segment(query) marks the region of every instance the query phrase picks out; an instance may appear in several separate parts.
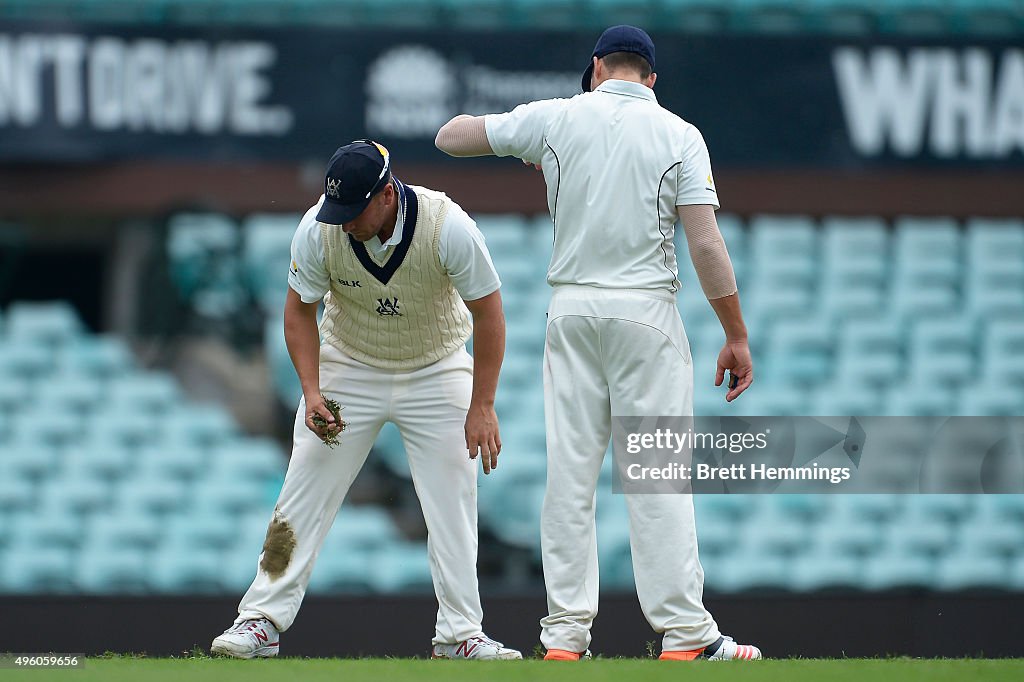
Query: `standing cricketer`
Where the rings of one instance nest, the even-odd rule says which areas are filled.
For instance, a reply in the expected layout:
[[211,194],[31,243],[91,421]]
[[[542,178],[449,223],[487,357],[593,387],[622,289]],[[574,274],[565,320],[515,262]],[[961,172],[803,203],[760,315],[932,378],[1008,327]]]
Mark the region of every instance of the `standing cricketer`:
[[[303,599],[317,555],[347,492],[385,421],[395,423],[401,432],[428,531],[428,553],[438,605],[433,658],[520,659],[522,654],[483,635],[477,576],[477,456],[487,474],[496,466],[501,446],[494,399],[504,348],[504,323],[498,277],[475,221],[443,193],[404,184],[391,174],[388,149],[373,141],[358,141],[338,148],[328,166],[323,197],[303,217],[294,236],[284,319],[285,339],[303,390],[294,425],[292,457],[259,560],[257,577],[242,599],[235,624],[213,641],[212,652],[243,658],[276,656],[281,632],[291,626]],[[327,407],[324,395],[340,404],[342,424]],[[473,358],[464,347],[471,335],[476,339]],[[326,307],[318,331],[317,310],[322,299]],[[324,441],[336,436],[339,444],[332,449]]]
[[[544,364],[548,476],[542,516],[542,552],[549,613],[540,623],[548,660],[577,660],[587,653],[598,602],[598,567],[594,508],[597,480],[610,437],[612,416],[692,416],[693,380],[690,351],[675,301],[679,285],[673,239],[675,221],[681,218],[692,260],[703,289],[722,324],[726,339],[718,359],[716,386],[721,384],[728,369],[733,378],[725,399],[732,401],[752,384],[753,369],[732,266],[714,214],[719,205],[706,144],[697,128],[660,106],[654,92],[655,49],[651,38],[639,28],[615,25],[600,36],[582,79],[583,93],[572,98],[530,102],[504,114],[456,117],[440,129],[435,144],[451,156],[512,155],[543,170],[554,228],[553,256],[546,276],[553,290],[548,316]],[[761,658],[759,649],[725,638],[703,603],[703,571],[698,559],[693,507],[691,495],[627,495],[634,574],[641,605],[650,625],[663,636],[662,660],[689,660],[701,657],[717,660]]]

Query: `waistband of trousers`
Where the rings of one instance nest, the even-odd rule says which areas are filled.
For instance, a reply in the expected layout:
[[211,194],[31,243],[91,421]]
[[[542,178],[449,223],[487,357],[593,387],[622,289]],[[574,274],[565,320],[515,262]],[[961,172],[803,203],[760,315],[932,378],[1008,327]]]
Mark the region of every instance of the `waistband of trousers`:
[[552,301],[560,299],[605,300],[637,298],[653,299],[676,304],[676,293],[661,289],[610,288],[575,284],[559,284],[552,287]]

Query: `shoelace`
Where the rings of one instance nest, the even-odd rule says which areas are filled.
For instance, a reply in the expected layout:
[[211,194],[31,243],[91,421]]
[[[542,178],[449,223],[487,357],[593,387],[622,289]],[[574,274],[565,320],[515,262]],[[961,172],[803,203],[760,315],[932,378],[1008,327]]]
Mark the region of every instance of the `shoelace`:
[[257,619],[253,620],[248,620],[237,624],[228,632],[237,633],[252,632],[259,628],[264,628],[271,623],[266,619]]
[[470,640],[479,642],[483,644],[493,646],[499,649],[504,648],[503,643],[497,641],[492,639],[485,635],[481,634],[470,638]]

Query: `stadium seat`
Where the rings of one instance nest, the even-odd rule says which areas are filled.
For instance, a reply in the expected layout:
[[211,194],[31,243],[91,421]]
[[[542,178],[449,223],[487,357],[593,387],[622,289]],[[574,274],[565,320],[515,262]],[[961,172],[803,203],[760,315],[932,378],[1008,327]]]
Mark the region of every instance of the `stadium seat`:
[[364,594],[371,589],[372,554],[355,548],[347,549],[333,547],[321,552],[312,573],[308,590],[312,594],[325,594],[348,593]]
[[73,553],[70,549],[49,546],[36,549],[30,552],[13,550],[0,552],[0,592],[7,593],[26,594],[67,593],[72,591],[74,587],[72,580]]
[[287,288],[287,274],[291,256],[291,241],[302,216],[297,214],[255,214],[247,218],[242,224],[243,240],[243,265],[248,286],[267,314],[275,314],[283,309]]
[[880,543],[881,530],[879,523],[852,517],[848,514],[831,514],[821,520],[812,533],[809,542],[810,554],[821,556],[856,556],[865,557],[876,553],[881,550]]
[[894,416],[933,416],[937,417],[948,416],[955,411],[955,399],[953,393],[947,389],[938,388],[928,389],[926,385],[917,387],[898,388],[889,392],[887,400],[887,414]]
[[129,548],[148,550],[158,545],[162,535],[162,524],[155,516],[141,512],[130,515],[114,508],[110,513],[96,514],[89,519],[84,530],[85,543],[91,551],[99,551],[103,549],[114,550]]
[[262,543],[253,546],[237,544],[231,549],[222,553],[221,557],[221,568],[219,577],[222,593],[241,594],[245,592],[253,581],[257,574]]
[[720,559],[732,555],[736,550],[737,546],[736,535],[739,523],[722,517],[696,512],[697,535],[700,557],[702,562],[707,558]]
[[694,495],[695,514],[699,524],[702,518],[715,519],[720,519],[726,522],[738,523],[752,514],[756,513],[758,496],[738,494],[707,494],[707,495]]
[[167,252],[171,262],[172,274],[179,289],[185,297],[190,296],[199,286],[205,275],[204,270],[215,255],[222,256],[235,253],[239,242],[239,233],[237,227],[231,219],[224,215],[209,213],[183,213],[172,216],[168,222]]
[[329,546],[341,551],[361,551],[370,552],[379,550],[399,541],[399,535],[391,518],[385,510],[376,507],[364,506],[343,505],[336,518],[325,542],[325,546]]
[[967,222],[966,229],[968,261],[972,267],[983,267],[994,262],[1019,263],[1024,256],[1024,221],[1017,219],[992,219],[974,218]]
[[254,438],[249,437],[230,440],[222,443],[208,452],[207,463],[209,468],[204,474],[215,479],[219,478],[242,477],[254,479],[261,482],[283,477],[287,466],[287,458],[281,447],[275,442],[267,438]]
[[907,516],[911,518],[917,516],[928,519],[939,519],[951,522],[959,522],[972,515],[975,505],[975,495],[959,494],[925,494],[912,497],[912,513]]
[[834,502],[836,514],[845,514],[847,518],[884,523],[895,521],[904,510],[905,506],[905,500],[903,496],[890,494],[847,494],[836,496]]
[[[150,443],[157,442],[166,435],[175,432],[168,428],[165,420],[158,413],[141,410],[125,410],[117,408],[117,403],[109,402],[100,407],[102,411],[90,415],[86,428],[90,439],[100,447],[105,446],[110,447],[137,448]],[[125,416],[131,414],[131,419]]]
[[127,516],[150,514],[154,515],[169,514],[186,509],[189,499],[187,486],[179,480],[136,477],[121,484],[116,493],[115,512]]
[[113,336],[96,335],[81,337],[65,346],[58,352],[55,364],[58,374],[71,375],[82,375],[104,379],[114,378],[131,372],[134,368],[134,360],[131,352],[124,342]]
[[962,389],[959,395],[959,403],[958,414],[969,416],[1000,416],[1013,417],[1024,414],[1024,387],[1011,385],[994,385],[990,382],[984,382],[976,384],[969,385]]
[[121,479],[131,474],[137,465],[136,451],[120,443],[86,435],[78,443],[66,449],[60,468],[61,475],[70,480],[94,478],[101,480]]
[[[222,550],[233,545],[238,533],[234,518],[230,514],[219,513],[207,506],[190,506],[182,512],[169,517],[165,525],[166,533],[161,546],[174,548],[178,551],[186,551],[190,548],[203,548],[213,550]],[[250,547],[254,557],[259,551],[260,545]]]
[[621,495],[599,495],[596,517],[597,544],[601,585],[614,589],[633,586],[633,575],[630,542],[630,525],[625,497]]
[[[206,478],[194,485],[192,493],[195,503],[226,513],[234,513],[251,512],[268,508],[264,486],[254,481],[236,477],[234,478]],[[273,509],[273,501],[270,500],[269,509]],[[270,517],[268,510],[267,521]]]
[[16,434],[5,443],[0,443],[0,465],[5,473],[0,479],[13,485],[26,487],[26,479],[42,479],[51,475],[58,469],[61,461],[60,452],[48,441],[39,437],[20,437]]
[[143,552],[131,547],[110,547],[96,548],[88,547],[82,550],[74,561],[74,584],[79,591],[86,594],[144,594],[150,591],[151,577],[149,562]]
[[936,586],[940,589],[950,590],[981,589],[1007,590],[1011,588],[1010,563],[1004,558],[954,555],[946,558],[939,564],[936,577]]
[[937,556],[945,553],[952,544],[953,535],[950,527],[946,522],[938,521],[928,521],[920,517],[912,523],[903,518],[897,523],[887,529],[882,539],[886,551],[893,553],[918,554],[926,556]]
[[817,254],[817,234],[814,224],[809,218],[800,216],[756,215],[750,221],[750,249],[763,261],[798,255],[814,258]]
[[[0,371],[0,412],[7,414],[15,413],[25,407],[27,402],[26,397],[30,395],[33,390],[34,382],[22,377],[2,373],[2,368]],[[0,340],[0,358],[5,348],[4,344]],[[4,361],[0,359],[0,367],[1,369]]]
[[185,438],[200,446],[213,446],[234,441],[240,438],[238,425],[225,408],[218,404],[206,404],[193,403],[179,406],[162,417],[161,424],[166,433],[179,433]]
[[177,548],[167,547],[153,554],[150,562],[151,568],[149,572],[148,585],[153,591],[172,594],[205,594],[218,593],[222,590],[220,573],[221,561],[219,553],[201,548],[192,548],[188,551],[181,551]]
[[728,560],[717,562],[713,572],[709,570],[705,575],[710,588],[723,592],[763,591],[772,589],[783,590],[789,588],[792,578],[792,560],[779,556],[760,556],[744,548]]
[[89,413],[102,403],[102,398],[106,397],[105,386],[98,380],[88,375],[75,374],[69,375],[52,375],[47,379],[41,379],[35,383],[33,402],[40,405],[76,414]]
[[964,383],[975,376],[974,335],[970,322],[961,318],[947,318],[923,320],[914,325],[908,349],[908,356],[911,362],[911,380],[916,385],[926,385],[936,382],[955,384]]
[[72,549],[80,545],[82,541],[82,525],[79,515],[56,513],[46,513],[53,510],[33,511],[27,510],[9,515],[10,535],[7,545],[13,551],[30,553],[49,547]]
[[14,342],[38,344],[48,347],[59,346],[71,342],[84,332],[83,326],[74,308],[65,301],[54,301],[44,303],[14,302],[8,308],[5,327],[7,338]]
[[790,557],[804,553],[810,548],[810,537],[809,524],[798,518],[782,512],[772,504],[763,504],[756,515],[747,520],[742,531],[743,543],[746,550],[764,556],[775,556]]
[[400,542],[388,545],[374,552],[371,559],[369,575],[371,586],[376,592],[389,593],[407,591],[429,592],[432,588],[430,569],[426,546],[422,543]]
[[797,321],[781,321],[775,324],[770,336],[768,353],[772,359],[769,368],[771,378],[790,384],[802,385],[819,384],[829,379],[833,365],[832,351],[834,342],[828,323],[821,320],[808,319]]
[[854,555],[838,556],[830,554],[808,554],[795,559],[792,566],[792,577],[789,583],[794,590],[810,591],[834,588],[854,588],[861,587],[863,583],[863,562]]
[[172,376],[158,372],[137,372],[117,378],[109,386],[108,403],[118,409],[129,409],[133,412],[143,412],[165,414],[182,400],[181,390]]
[[864,584],[866,588],[874,590],[917,588],[928,588],[934,584],[936,571],[935,562],[930,558],[919,555],[911,555],[896,551],[886,551],[872,557],[865,562],[864,577]]
[[293,409],[297,406],[302,396],[301,384],[295,371],[289,354],[283,332],[283,313],[268,319],[264,327],[264,349],[274,390],[279,402],[286,407]]
[[111,507],[111,485],[95,479],[70,479],[62,477],[50,477],[40,487],[39,509],[48,513],[89,513],[103,510]]
[[1024,521],[1024,494],[989,494],[979,496],[975,510],[976,519],[974,525],[1018,524]]
[[986,557],[1009,558],[1020,553],[1024,545],[1024,529],[1018,525],[1006,523],[996,524],[965,523],[960,529],[956,542],[957,553],[963,557]]
[[52,372],[53,356],[51,351],[45,346],[28,339],[15,340],[9,337],[0,339],[0,378],[5,382],[12,379],[25,379],[32,380]]

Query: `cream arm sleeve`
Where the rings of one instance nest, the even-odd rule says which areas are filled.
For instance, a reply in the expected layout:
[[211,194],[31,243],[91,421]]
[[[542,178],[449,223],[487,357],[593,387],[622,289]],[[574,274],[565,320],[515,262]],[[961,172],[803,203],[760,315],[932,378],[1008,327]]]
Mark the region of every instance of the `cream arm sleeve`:
[[458,157],[466,157],[494,155],[487,136],[484,117],[478,117],[463,114],[452,119],[438,130],[435,140],[435,146],[440,150],[451,156]]
[[708,299],[717,299],[737,293],[737,287],[733,267],[723,238],[717,224],[713,206],[706,204],[677,206],[677,211],[685,232],[689,253],[702,288]]

